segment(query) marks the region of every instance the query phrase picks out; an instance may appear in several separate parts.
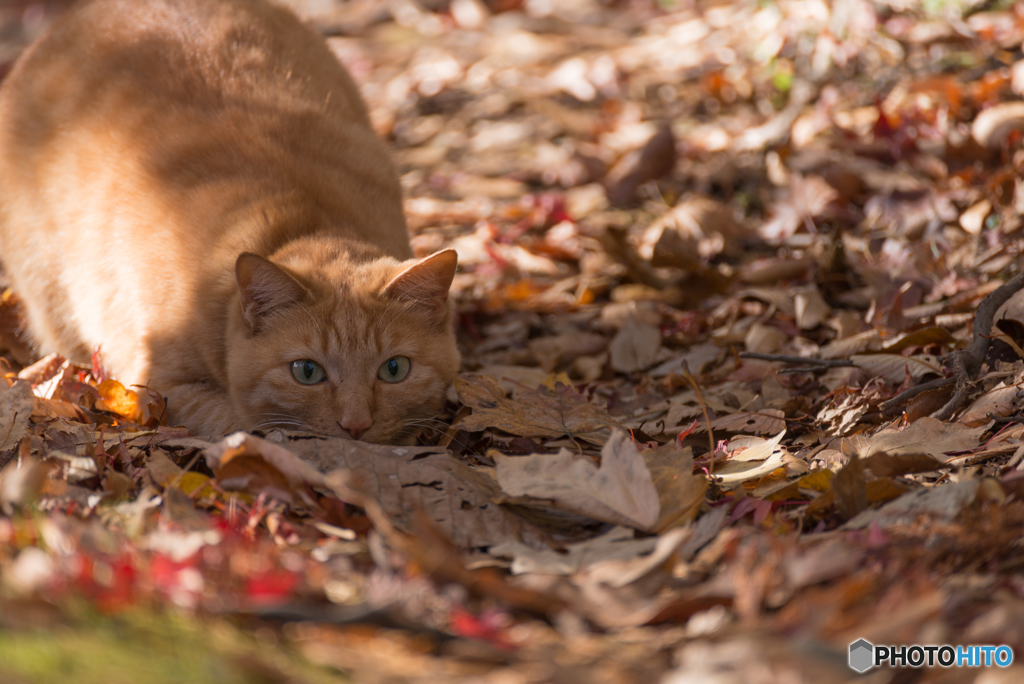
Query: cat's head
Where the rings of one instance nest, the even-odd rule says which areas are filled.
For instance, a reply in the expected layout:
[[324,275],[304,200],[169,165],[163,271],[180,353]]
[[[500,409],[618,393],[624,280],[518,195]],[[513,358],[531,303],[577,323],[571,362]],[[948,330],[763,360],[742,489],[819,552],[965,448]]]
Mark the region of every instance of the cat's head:
[[456,251],[448,249],[423,259],[401,262],[388,257],[355,261],[328,250],[292,253],[272,261],[248,252],[237,257],[236,277],[241,303],[229,326],[227,347],[230,394],[245,429],[302,429],[322,434],[348,436],[372,442],[393,443],[402,441],[423,430],[436,431],[434,419],[444,406],[446,392],[458,370],[459,362],[447,297],[457,264]]

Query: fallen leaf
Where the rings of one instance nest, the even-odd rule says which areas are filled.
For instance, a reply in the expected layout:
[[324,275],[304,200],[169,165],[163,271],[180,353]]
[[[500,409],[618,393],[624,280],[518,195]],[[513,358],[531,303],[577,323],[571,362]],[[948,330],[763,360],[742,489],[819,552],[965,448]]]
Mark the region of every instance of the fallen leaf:
[[978,114],[971,127],[971,134],[975,141],[983,147],[992,148],[997,148],[1003,144],[1012,132],[1024,130],[1024,102],[1003,102],[984,110]]
[[644,145],[627,153],[612,167],[604,181],[609,201],[614,205],[623,206],[633,201],[640,186],[647,181],[659,178],[669,172],[674,167],[676,159],[675,141],[670,124],[662,124]]
[[708,197],[696,196],[682,200],[656,220],[645,230],[638,249],[639,254],[656,267],[669,267],[699,271],[703,269],[703,260],[711,259],[721,253],[732,255],[738,254],[741,241],[747,237],[748,230],[735,218],[734,210],[728,205]]
[[657,359],[661,344],[661,333],[657,327],[633,319],[621,328],[610,344],[610,360],[612,368],[620,372],[629,373],[643,370],[653,365]]
[[923,417],[901,430],[892,426],[884,428],[872,435],[856,435],[843,439],[841,446],[842,453],[849,456],[856,454],[863,458],[879,452],[891,455],[904,454],[928,454],[943,464],[949,459],[945,454],[978,448],[980,435],[985,431],[984,427],[970,428],[957,424],[948,424],[930,417]]
[[832,489],[835,495],[835,500],[840,514],[844,520],[849,520],[865,509],[868,505],[867,498],[864,462],[854,454],[832,480]]
[[[785,431],[786,426],[785,415],[783,411],[776,409],[765,409],[760,411],[742,411],[726,415],[713,420],[711,424],[713,431],[740,432],[758,435],[778,433],[780,430]],[[693,432],[701,432],[706,431],[706,425],[699,423]]]
[[203,452],[204,457],[217,476],[217,481],[224,489],[246,492],[255,495],[266,490],[285,500],[306,500],[305,488],[309,485],[325,485],[324,477],[322,473],[285,448],[250,434],[238,432],[225,438]]
[[927,488],[921,488],[908,492],[879,508],[864,511],[845,524],[844,529],[862,529],[874,524],[884,527],[905,525],[914,522],[921,516],[932,516],[944,521],[950,521],[960,513],[964,508],[975,500],[980,484],[979,480],[967,480],[959,482]]
[[959,221],[962,228],[971,235],[979,235],[984,227],[985,221],[992,211],[992,205],[990,201],[986,199],[975,204],[961,214]]
[[554,455],[538,454],[521,457],[495,456],[497,481],[502,491],[510,496],[550,499],[552,507],[607,522],[634,527],[651,532],[658,523],[660,507],[658,493],[646,464],[633,443],[625,433],[615,430],[602,451],[600,466],[596,466],[589,458],[572,453],[565,449]]
[[959,419],[959,423],[972,427],[986,425],[995,418],[1002,418],[1016,413],[1024,402],[1024,392],[1020,385],[1006,386],[1002,383],[976,399],[961,415]]
[[608,345],[608,340],[604,336],[591,333],[576,333],[544,337],[529,341],[529,348],[544,371],[552,373],[561,362],[570,362],[578,357],[597,353],[603,351]]
[[891,383],[899,384],[904,382],[908,373],[916,380],[928,375],[943,376],[943,368],[937,357],[933,355],[923,354],[907,357],[896,354],[858,354],[849,358],[856,366],[863,369],[871,375],[884,378]]
[[672,527],[690,522],[695,519],[704,500],[704,495],[709,485],[709,479],[702,473],[694,474],[692,449],[677,449],[671,441],[643,455],[659,498],[660,512],[654,531],[660,533]]
[[770,244],[782,244],[794,235],[800,227],[807,227],[814,233],[813,219],[824,215],[839,195],[825,180],[818,176],[809,176],[805,177],[795,176],[785,198],[774,203],[771,208],[771,219],[760,228],[760,235]]
[[904,453],[888,453],[880,452],[859,460],[864,470],[869,471],[877,477],[886,477],[890,478],[910,474],[936,471],[944,468],[944,464],[928,454]]
[[30,383],[24,380],[16,380],[10,384],[6,379],[0,378],[0,451],[10,450],[17,446],[18,442],[26,435],[30,418],[33,412],[35,404],[35,398]]
[[471,432],[493,427],[518,436],[537,437],[549,437],[566,436],[573,439],[579,438],[597,445],[604,444],[612,426],[616,425],[605,409],[589,402],[570,387],[560,384],[553,389],[541,387],[537,390],[523,390],[513,399],[509,399],[496,380],[488,376],[474,375],[462,375],[455,379],[455,388],[462,403],[472,408],[473,413],[455,424],[460,428]]
[[618,526],[604,534],[589,540],[574,544],[568,544],[556,550],[551,548],[537,549],[515,540],[509,540],[489,548],[488,553],[496,557],[512,559],[511,572],[515,574],[534,573],[567,576],[575,573],[597,562],[619,558],[630,559],[649,553],[653,550],[657,542],[655,536],[637,540],[633,530],[628,527]]
[[540,535],[529,523],[506,507],[494,503],[501,493],[492,476],[493,468],[483,472],[466,465],[435,447],[406,447],[369,444],[340,438],[290,439],[284,446],[309,466],[324,474],[324,484],[333,489],[339,483],[355,483],[359,489],[378,503],[395,525],[408,532],[414,532],[418,515],[425,513],[442,534],[462,549],[484,548],[512,538],[535,540]]
[[823,323],[832,313],[831,307],[827,304],[816,285],[813,284],[797,289],[794,295],[794,312],[797,325],[801,330],[813,330]]
[[[712,475],[718,480],[726,484],[736,484],[766,475],[784,464],[785,448],[779,446],[782,439],[787,431],[783,430],[773,438],[760,441],[757,445],[731,455],[725,464],[716,467]],[[755,461],[761,461],[755,465],[751,463]]]

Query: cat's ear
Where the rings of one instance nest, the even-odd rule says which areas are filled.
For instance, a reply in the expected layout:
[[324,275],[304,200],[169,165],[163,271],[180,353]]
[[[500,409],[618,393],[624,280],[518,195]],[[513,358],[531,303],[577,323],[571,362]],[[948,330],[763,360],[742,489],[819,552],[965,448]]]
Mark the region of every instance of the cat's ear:
[[235,272],[242,305],[243,314],[252,329],[258,330],[260,319],[275,309],[288,306],[302,301],[306,293],[305,287],[284,269],[265,258],[252,253],[241,253],[236,261]]
[[458,259],[457,252],[453,249],[446,249],[413,263],[393,278],[384,289],[386,295],[410,301],[439,314],[443,314],[446,310],[447,295],[456,271]]

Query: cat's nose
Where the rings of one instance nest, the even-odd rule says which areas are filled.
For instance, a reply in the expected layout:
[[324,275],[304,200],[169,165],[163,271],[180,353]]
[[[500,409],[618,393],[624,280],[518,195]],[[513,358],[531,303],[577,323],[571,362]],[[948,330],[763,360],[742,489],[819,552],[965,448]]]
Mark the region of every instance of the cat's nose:
[[339,421],[339,425],[354,439],[358,440],[372,425],[371,421],[363,419],[348,419]]

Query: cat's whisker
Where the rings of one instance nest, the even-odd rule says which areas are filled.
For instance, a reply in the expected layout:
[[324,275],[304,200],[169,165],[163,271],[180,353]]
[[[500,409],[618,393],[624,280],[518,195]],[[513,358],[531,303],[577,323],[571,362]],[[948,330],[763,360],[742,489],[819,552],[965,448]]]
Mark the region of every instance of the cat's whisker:
[[254,415],[254,417],[261,418],[282,418],[288,420],[299,420],[293,415],[288,413],[278,412],[261,412]]
[[[430,418],[432,419],[409,419],[405,421],[402,430],[403,432],[408,429],[412,430],[411,434],[417,433],[423,431],[427,431],[440,437],[446,434],[450,426],[446,422]],[[468,448],[468,444],[462,440],[453,437],[452,443],[456,444],[463,448]]]
[[283,414],[279,415],[260,414],[258,417],[265,418],[253,426],[249,431],[267,431],[278,428],[283,429],[299,429],[303,427],[303,423],[295,418]]
[[275,429],[296,429],[301,426],[297,424],[287,424],[269,421],[255,425],[251,429],[251,431],[267,431]]

